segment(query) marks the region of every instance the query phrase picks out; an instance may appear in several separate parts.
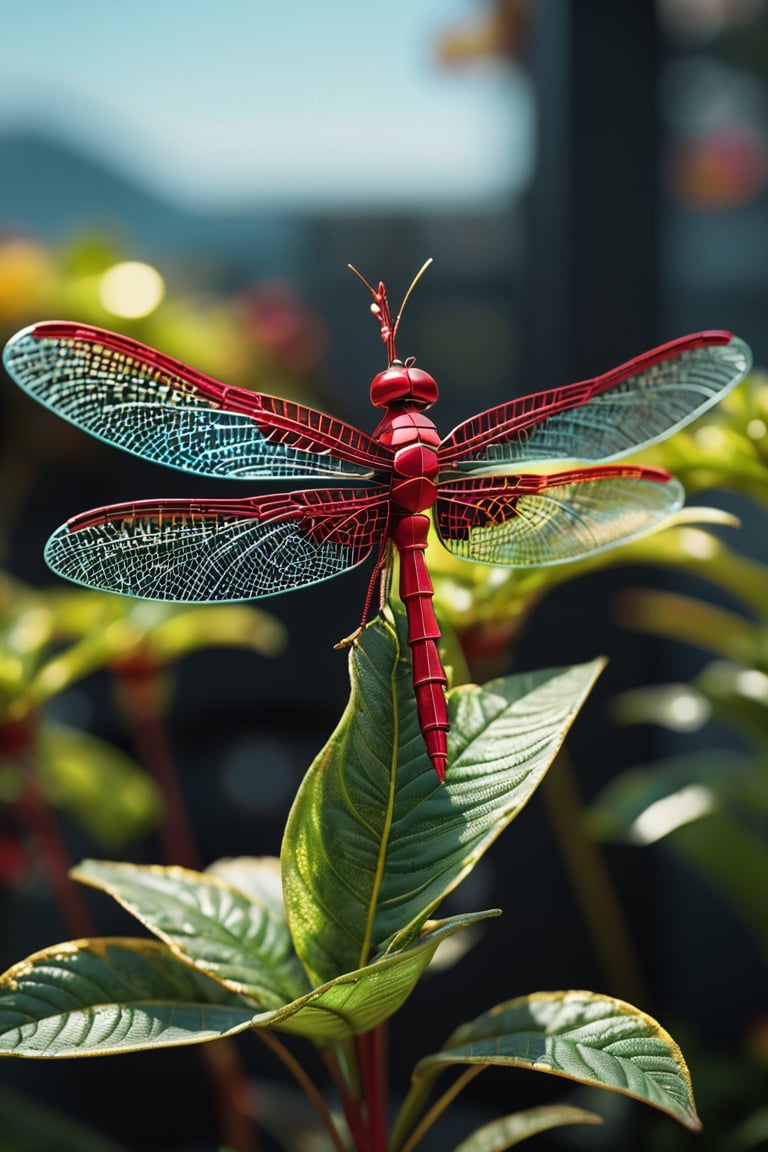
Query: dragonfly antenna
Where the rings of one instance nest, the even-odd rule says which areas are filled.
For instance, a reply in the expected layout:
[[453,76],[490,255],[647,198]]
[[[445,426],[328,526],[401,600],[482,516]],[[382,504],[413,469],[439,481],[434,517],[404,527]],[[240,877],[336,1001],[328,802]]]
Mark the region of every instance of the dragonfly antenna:
[[371,310],[380,325],[382,339],[386,346],[389,366],[396,358],[396,348],[395,341],[400,321],[406,304],[419,280],[433,261],[431,257],[426,260],[413,279],[404,297],[394,323],[392,321],[384,283],[380,281],[377,288],[373,287],[361,273],[350,263],[348,267],[368,289],[373,299]]

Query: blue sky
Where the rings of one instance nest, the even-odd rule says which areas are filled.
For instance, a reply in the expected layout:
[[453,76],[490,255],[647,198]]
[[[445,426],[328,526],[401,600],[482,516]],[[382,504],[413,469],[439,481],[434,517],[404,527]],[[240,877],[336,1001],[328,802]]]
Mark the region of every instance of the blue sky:
[[484,0],[141,0],[5,0],[0,8],[0,129],[41,126],[136,175],[158,191],[189,203],[211,206],[255,201],[301,205],[460,205],[504,195],[525,182],[532,160],[532,108],[524,74],[498,66],[443,69],[435,61],[434,44],[441,31],[485,14]]

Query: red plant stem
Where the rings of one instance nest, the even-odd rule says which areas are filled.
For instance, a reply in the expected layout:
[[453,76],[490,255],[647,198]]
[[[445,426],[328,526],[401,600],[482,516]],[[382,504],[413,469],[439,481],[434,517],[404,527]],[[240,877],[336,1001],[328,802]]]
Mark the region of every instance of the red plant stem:
[[347,1123],[356,1149],[365,1148],[366,1136],[366,1131],[361,1114],[359,1101],[351,1091],[341,1072],[337,1058],[327,1049],[323,1054],[323,1060],[331,1076],[338,1093]]
[[368,1143],[358,1152],[386,1152],[387,1144],[387,1101],[388,1091],[385,1050],[386,1044],[385,1024],[376,1028],[358,1037],[357,1046],[361,1070],[364,1100],[366,1107],[368,1134]]
[[367,1130],[361,1112],[360,1103],[347,1093],[343,1093],[341,1099],[343,1109],[346,1121],[353,1139],[355,1149],[359,1152],[367,1152]]
[[23,790],[15,805],[30,834],[37,844],[56,906],[68,930],[74,938],[90,937],[96,933],[80,891],[69,877],[72,861],[60,832],[52,811],[42,791],[33,768],[29,765]]
[[159,787],[163,802],[163,817],[157,830],[166,862],[194,869],[199,868],[199,854],[187,812],[166,730],[163,703],[163,670],[148,660],[140,669],[126,661],[125,670],[118,664],[113,669],[121,703],[129,721],[138,758],[150,772]]

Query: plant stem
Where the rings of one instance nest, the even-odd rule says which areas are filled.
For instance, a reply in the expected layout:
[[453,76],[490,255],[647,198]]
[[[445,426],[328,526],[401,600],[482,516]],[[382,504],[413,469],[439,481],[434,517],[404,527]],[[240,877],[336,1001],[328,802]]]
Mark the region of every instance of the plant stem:
[[365,1149],[359,1152],[386,1152],[387,1140],[387,1085],[385,1049],[386,1045],[386,1030],[383,1024],[357,1038],[357,1046],[362,1074],[364,1099],[366,1107],[368,1134],[369,1138]]
[[256,1034],[266,1046],[270,1048],[294,1077],[317,1113],[327,1132],[334,1148],[339,1152],[348,1152],[326,1104],[320,1092],[304,1068],[288,1049],[270,1030],[263,1028],[254,1030]]
[[46,872],[55,904],[68,930],[75,939],[92,936],[96,933],[79,889],[69,877],[72,861],[49,804],[42,792],[34,768],[29,763],[22,793],[16,803],[16,807],[36,844]]
[[201,1053],[214,1088],[219,1134],[221,1143],[237,1152],[260,1152],[261,1142],[251,1119],[247,1087],[236,1047],[231,1040],[224,1039],[211,1044],[202,1044]]
[[608,980],[617,994],[637,1005],[651,1001],[645,979],[631,942],[620,904],[606,868],[599,848],[585,830],[584,808],[573,769],[566,753],[562,749],[544,777],[541,787],[551,823],[575,893],[590,933],[593,945]]
[[339,1096],[344,1112],[346,1121],[356,1147],[362,1149],[365,1145],[366,1134],[360,1110],[360,1088],[356,1050],[351,1042],[345,1041],[342,1046],[345,1052],[345,1062],[342,1066],[335,1051],[328,1049],[322,1051],[322,1059],[330,1074]]
[[432,1106],[423,1116],[404,1143],[400,1147],[399,1152],[410,1152],[414,1149],[440,1116],[464,1088],[469,1083],[484,1070],[485,1065],[472,1065],[464,1070],[448,1089],[438,1098]]
[[175,766],[165,722],[163,670],[150,659],[137,658],[113,663],[112,669],[120,703],[129,723],[137,756],[154,778],[160,790],[163,802],[163,815],[158,832],[166,862],[190,868],[199,868],[199,854]]
[[36,846],[46,874],[54,902],[65,925],[73,937],[80,938],[94,935],[93,924],[80,890],[69,877],[72,861],[52,808],[41,786],[38,770],[38,740],[41,716],[37,710],[29,709],[18,720],[0,719],[0,755],[5,755],[20,765],[23,775],[21,792],[14,804],[15,810]]

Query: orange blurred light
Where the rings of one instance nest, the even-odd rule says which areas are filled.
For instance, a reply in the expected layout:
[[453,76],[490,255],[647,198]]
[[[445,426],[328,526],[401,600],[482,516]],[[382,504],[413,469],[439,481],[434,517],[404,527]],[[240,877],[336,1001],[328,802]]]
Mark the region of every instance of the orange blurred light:
[[54,276],[53,261],[42,246],[26,240],[14,239],[0,245],[0,322],[20,322],[31,318],[41,310]]
[[762,193],[768,179],[768,154],[762,141],[742,126],[720,129],[682,141],[673,150],[667,163],[667,183],[672,196],[685,207],[697,209],[720,209],[741,207],[751,202]]

